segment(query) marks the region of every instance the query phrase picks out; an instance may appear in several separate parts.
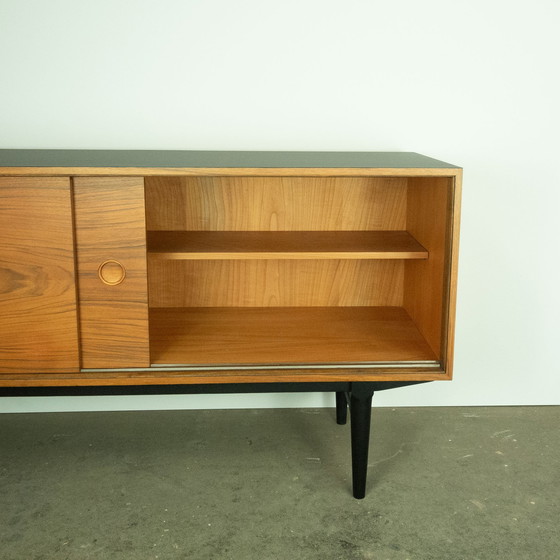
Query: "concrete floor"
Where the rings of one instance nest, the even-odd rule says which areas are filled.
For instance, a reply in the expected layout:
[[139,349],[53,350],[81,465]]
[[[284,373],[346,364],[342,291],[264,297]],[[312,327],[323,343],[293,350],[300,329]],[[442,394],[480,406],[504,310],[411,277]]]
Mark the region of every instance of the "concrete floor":
[[80,413],[0,415],[0,556],[1,560],[240,559],[365,559],[388,560],[423,559],[550,559],[558,557],[560,546],[560,407],[522,408],[456,408],[374,409],[367,499],[359,501],[351,498],[349,427],[335,425],[334,410],[283,410]]

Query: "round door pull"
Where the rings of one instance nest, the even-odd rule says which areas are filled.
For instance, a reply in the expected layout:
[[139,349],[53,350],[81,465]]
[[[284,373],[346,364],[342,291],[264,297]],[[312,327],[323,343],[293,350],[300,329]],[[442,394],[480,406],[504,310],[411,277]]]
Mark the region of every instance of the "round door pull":
[[115,260],[106,260],[99,266],[98,273],[100,279],[104,283],[111,286],[120,284],[124,281],[126,274],[126,270],[122,264]]

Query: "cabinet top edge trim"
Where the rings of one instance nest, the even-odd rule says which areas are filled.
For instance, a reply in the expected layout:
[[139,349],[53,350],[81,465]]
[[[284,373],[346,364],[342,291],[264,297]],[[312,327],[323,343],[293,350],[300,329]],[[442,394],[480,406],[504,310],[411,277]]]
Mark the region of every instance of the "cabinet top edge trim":
[[156,177],[161,176],[202,176],[215,177],[220,176],[289,177],[442,177],[460,177],[462,173],[462,168],[325,168],[208,168],[150,168],[88,167],[0,167],[0,176],[11,177],[34,177],[41,176],[45,177],[96,176]]

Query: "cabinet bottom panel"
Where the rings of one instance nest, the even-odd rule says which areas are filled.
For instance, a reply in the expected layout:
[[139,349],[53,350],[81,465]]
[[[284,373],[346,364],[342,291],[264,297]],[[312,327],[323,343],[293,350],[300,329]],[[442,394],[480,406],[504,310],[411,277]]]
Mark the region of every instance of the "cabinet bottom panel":
[[154,308],[150,310],[150,339],[151,361],[154,366],[223,365],[260,365],[347,364],[381,362],[432,362],[438,359],[405,310],[400,307],[364,307],[250,308],[198,308]]

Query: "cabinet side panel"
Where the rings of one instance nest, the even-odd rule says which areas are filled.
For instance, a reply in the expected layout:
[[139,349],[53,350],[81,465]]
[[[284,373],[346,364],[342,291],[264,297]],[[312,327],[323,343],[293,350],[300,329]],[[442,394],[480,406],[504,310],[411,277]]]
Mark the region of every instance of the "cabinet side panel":
[[447,319],[446,296],[448,292],[449,234],[452,209],[451,207],[453,178],[440,177],[409,178],[407,205],[407,230],[428,250],[429,258],[421,262],[405,262],[404,307],[412,318],[438,358],[442,360],[444,324]]
[[74,183],[74,196],[80,307],[80,332],[82,352],[82,368],[148,367],[150,363],[149,354],[146,247],[143,178],[75,178]]
[[459,246],[460,216],[461,212],[462,176],[462,171],[454,178],[451,202],[452,206],[452,217],[450,221],[450,230],[448,234],[449,240],[449,258],[448,299],[447,303],[448,307],[446,331],[444,334],[445,346],[444,350],[443,365],[447,374],[451,379],[453,371],[455,328],[457,289]]
[[2,177],[0,181],[0,373],[72,372],[79,369],[77,321],[70,182],[68,178],[18,178]]
[[148,230],[193,231],[322,231],[403,230],[406,222],[406,178],[355,177],[146,177],[147,224]]

